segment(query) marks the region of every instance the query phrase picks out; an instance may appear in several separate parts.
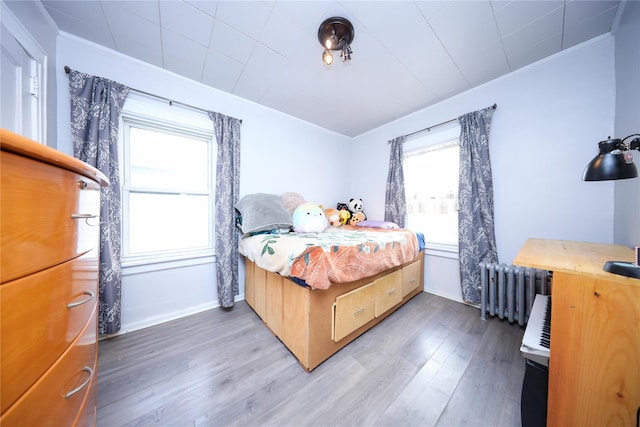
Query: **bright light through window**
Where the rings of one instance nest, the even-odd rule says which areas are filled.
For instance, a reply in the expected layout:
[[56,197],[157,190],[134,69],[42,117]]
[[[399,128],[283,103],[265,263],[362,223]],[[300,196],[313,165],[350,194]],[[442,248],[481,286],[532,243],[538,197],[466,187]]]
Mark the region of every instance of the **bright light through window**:
[[137,187],[172,189],[188,189],[206,192],[208,187],[208,147],[207,141],[174,134],[166,133],[142,128],[130,127],[130,185]]
[[175,124],[169,127],[157,120],[124,117],[125,162],[123,194],[124,254],[129,260],[146,260],[192,256],[201,253],[213,253],[213,185],[211,159],[213,139],[211,126],[208,134],[186,127],[181,128]]
[[207,196],[139,193],[131,192],[129,198],[130,224],[129,243],[129,251],[132,255],[144,253],[202,248],[206,248],[209,242],[208,234],[202,230],[208,230],[209,214],[208,206],[209,200]]
[[451,141],[439,145],[406,153],[404,159],[405,190],[407,206],[407,223],[409,228],[424,232],[426,241],[441,244],[458,244],[458,213],[459,147],[457,141]]

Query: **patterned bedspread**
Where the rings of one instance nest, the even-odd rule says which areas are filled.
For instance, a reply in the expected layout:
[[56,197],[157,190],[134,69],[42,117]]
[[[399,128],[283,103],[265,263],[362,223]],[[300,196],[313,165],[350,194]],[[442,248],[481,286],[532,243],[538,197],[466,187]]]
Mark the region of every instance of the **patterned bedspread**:
[[334,283],[350,282],[376,274],[386,269],[406,263],[415,258],[420,250],[415,232],[405,229],[378,229],[350,226],[336,228],[330,228],[321,233],[266,234],[242,237],[239,244],[239,252],[265,270],[300,279],[313,288],[326,289]]

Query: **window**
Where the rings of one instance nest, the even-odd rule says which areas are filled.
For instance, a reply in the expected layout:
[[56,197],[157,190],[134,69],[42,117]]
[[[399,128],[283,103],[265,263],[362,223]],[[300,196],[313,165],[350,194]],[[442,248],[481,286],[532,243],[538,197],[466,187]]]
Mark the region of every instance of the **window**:
[[407,227],[424,233],[426,242],[434,244],[457,246],[458,242],[458,203],[459,159],[459,124],[435,133],[430,133],[422,136],[418,135],[405,143],[404,150],[404,163],[405,191],[407,206]]
[[[153,105],[153,101],[135,102],[127,108],[128,100],[123,111],[122,134],[123,142],[122,166],[123,184],[123,262],[130,265],[174,259],[189,258],[213,254],[214,173],[211,160],[214,147],[213,127],[211,122],[194,120],[184,122],[172,111],[172,120],[168,121],[160,107]],[[134,104],[147,104],[145,115],[136,112],[140,106]],[[188,115],[189,111],[181,111]]]

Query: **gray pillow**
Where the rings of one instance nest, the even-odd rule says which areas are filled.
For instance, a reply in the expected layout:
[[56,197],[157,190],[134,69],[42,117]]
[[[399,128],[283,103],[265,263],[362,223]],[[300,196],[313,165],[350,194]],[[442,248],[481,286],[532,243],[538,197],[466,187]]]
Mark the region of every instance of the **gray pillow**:
[[290,213],[284,208],[281,197],[277,195],[262,193],[257,193],[244,196],[235,206],[240,215],[239,226],[244,234],[274,230],[287,229],[293,226],[292,217]]

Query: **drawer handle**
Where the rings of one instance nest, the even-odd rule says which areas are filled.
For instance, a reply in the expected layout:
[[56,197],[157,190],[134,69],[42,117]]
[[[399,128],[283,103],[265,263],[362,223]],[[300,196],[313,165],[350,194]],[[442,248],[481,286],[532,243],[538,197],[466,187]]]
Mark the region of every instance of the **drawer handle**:
[[74,219],[84,219],[86,224],[89,226],[98,226],[100,222],[99,220],[97,224],[93,224],[89,223],[89,220],[92,219],[96,218],[100,218],[100,215],[92,214],[71,214],[71,218]]
[[83,300],[67,304],[67,308],[70,309],[84,304],[89,302],[95,297],[95,293],[90,290],[86,290],[81,293],[84,295],[88,295],[89,297]]
[[388,291],[387,292],[389,296],[394,294],[395,292],[396,294],[396,289],[394,288],[395,289],[391,289]]
[[71,214],[71,218],[74,219],[88,219],[95,218],[99,217],[99,215],[91,214]]
[[354,316],[357,316],[361,314],[365,311],[365,308],[361,308],[358,310],[354,311]]
[[415,282],[417,279],[416,278],[412,278],[408,281],[411,283]]
[[80,391],[87,386],[90,382],[93,376],[94,372],[92,368],[88,366],[85,366],[80,370],[89,374],[88,378],[80,385],[72,390],[65,394],[65,399],[68,399]]

